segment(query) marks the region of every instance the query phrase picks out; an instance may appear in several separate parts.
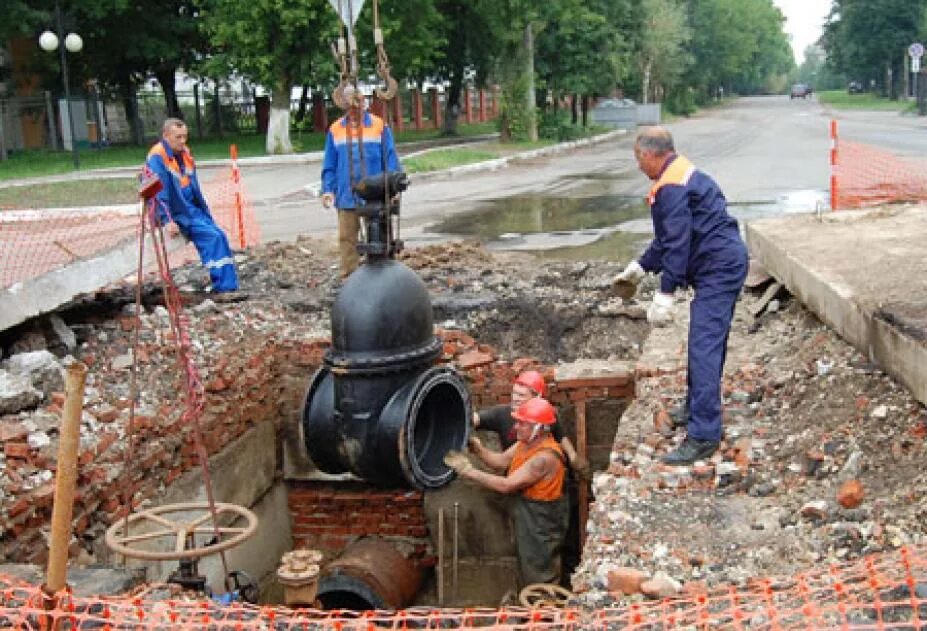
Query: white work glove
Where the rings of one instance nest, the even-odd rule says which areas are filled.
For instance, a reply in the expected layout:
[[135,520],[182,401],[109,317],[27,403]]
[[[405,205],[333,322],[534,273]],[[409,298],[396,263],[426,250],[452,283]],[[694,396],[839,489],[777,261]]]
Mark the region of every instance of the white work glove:
[[334,204],[335,198],[333,193],[323,193],[321,196],[321,202],[323,207],[327,209],[331,208]]
[[672,294],[666,294],[658,291],[654,296],[653,300],[647,312],[647,321],[656,326],[663,326],[672,322],[672,307],[674,302],[674,298]]
[[625,281],[635,284],[639,283],[641,279],[643,279],[646,273],[640,264],[636,260],[629,263],[622,272],[615,277],[615,281]]

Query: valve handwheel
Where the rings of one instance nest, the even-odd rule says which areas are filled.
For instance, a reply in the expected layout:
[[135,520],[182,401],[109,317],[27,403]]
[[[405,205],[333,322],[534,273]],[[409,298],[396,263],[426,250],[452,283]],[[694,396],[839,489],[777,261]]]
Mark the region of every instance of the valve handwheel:
[[[127,521],[121,518],[106,531],[105,541],[110,550],[128,557],[154,561],[176,560],[201,557],[217,553],[241,544],[255,533],[258,523],[258,517],[249,509],[233,504],[215,503],[216,518],[229,515],[247,520],[245,526],[215,526],[212,522],[212,514],[209,504],[204,502],[170,504],[140,511],[128,517],[128,532],[135,526],[136,535],[123,532]],[[172,537],[174,544],[173,550],[157,551],[133,547],[138,543],[155,541]],[[187,547],[188,537],[214,538],[218,530],[219,541],[196,547]],[[169,519],[166,515],[186,513],[183,519]]]
[[535,583],[530,584],[523,588],[519,594],[519,601],[522,606],[530,608],[535,608],[552,607],[561,608],[566,607],[569,601],[574,596],[571,592],[558,585],[547,583]]

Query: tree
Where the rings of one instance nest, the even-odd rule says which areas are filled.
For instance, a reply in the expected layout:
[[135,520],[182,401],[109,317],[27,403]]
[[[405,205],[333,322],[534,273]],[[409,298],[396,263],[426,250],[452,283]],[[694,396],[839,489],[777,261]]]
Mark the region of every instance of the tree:
[[641,78],[641,99],[643,103],[659,100],[659,96],[677,84],[692,62],[692,58],[686,47],[692,36],[684,9],[677,0],[642,0],[641,5],[643,16],[643,35],[636,56],[637,65]]
[[448,81],[447,97],[445,105],[444,130],[445,135],[455,135],[459,111],[456,106],[460,101],[467,75],[472,75],[478,85],[482,86],[492,69],[492,65],[498,49],[498,40],[493,32],[499,27],[492,24],[490,2],[495,0],[437,0],[436,7],[444,18],[441,25],[440,45],[431,71],[435,79]]
[[927,5],[923,2],[912,2],[908,0],[834,0],[832,10],[826,23],[822,43],[827,52],[829,67],[851,78],[872,81],[882,86],[884,93],[897,96],[899,82],[892,79],[900,76],[903,66],[903,56],[909,44],[925,34],[925,23],[927,19]]
[[232,68],[256,82],[269,87],[271,92],[271,108],[266,141],[266,151],[272,154],[293,152],[290,136],[290,94],[294,85],[327,83],[338,74],[329,45],[337,35],[338,17],[326,0],[201,0],[197,0],[203,24],[212,47],[211,56],[200,66],[213,76],[226,76],[227,68]]

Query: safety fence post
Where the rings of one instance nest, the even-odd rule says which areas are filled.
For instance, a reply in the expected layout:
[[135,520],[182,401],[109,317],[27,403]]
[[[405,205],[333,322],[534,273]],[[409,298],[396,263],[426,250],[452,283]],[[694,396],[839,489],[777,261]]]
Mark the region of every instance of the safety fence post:
[[439,129],[441,125],[441,113],[439,96],[437,88],[431,88],[430,93],[432,125],[434,129]]
[[838,156],[838,142],[837,123],[836,119],[831,119],[830,124],[831,147],[830,156],[830,204],[832,212],[838,210],[838,178],[837,174]]
[[413,118],[414,128],[417,130],[421,130],[423,126],[423,113],[422,94],[420,89],[416,88],[412,90],[413,100]]
[[237,144],[230,144],[230,152],[232,167],[232,178],[234,189],[235,218],[238,234],[238,243],[240,249],[244,249],[247,243],[245,231],[241,181],[240,171],[237,163],[238,155]]
[[472,100],[472,96],[471,91],[469,87],[464,87],[464,103],[465,119],[468,124],[473,122]]
[[391,124],[396,132],[403,132],[404,124],[403,118],[404,114],[402,104],[402,98],[400,92],[397,90],[395,95],[391,102],[392,112],[392,119]]

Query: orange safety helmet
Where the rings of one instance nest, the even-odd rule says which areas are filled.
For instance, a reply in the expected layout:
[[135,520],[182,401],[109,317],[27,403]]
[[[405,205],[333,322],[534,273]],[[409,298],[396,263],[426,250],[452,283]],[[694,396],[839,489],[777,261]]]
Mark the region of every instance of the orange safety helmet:
[[523,403],[512,413],[512,417],[519,421],[551,426],[556,422],[556,412],[554,408],[547,400],[540,397],[535,397]]
[[525,386],[533,390],[537,396],[543,397],[547,397],[547,386],[543,376],[540,372],[533,370],[529,370],[520,373],[515,379],[513,383]]

